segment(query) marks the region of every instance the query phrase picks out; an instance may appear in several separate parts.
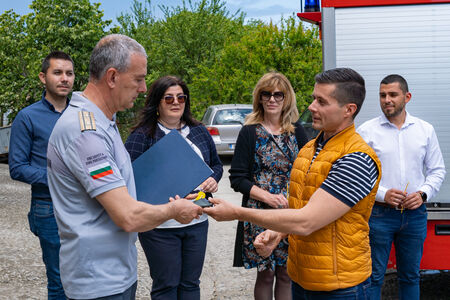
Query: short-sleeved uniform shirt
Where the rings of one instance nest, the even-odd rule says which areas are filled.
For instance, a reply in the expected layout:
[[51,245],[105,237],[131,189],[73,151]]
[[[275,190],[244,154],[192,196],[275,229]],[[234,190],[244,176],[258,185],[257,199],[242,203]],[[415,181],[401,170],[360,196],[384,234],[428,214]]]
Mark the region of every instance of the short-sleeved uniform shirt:
[[[136,233],[127,233],[116,225],[95,197],[105,192],[119,187],[126,186],[131,196],[136,198],[135,186],[130,157],[124,146],[114,120],[109,120],[98,107],[80,94],[74,92],[69,106],[56,124],[49,140],[48,153],[48,182],[53,201],[61,241],[60,258],[60,270],[62,283],[67,296],[76,299],[96,298],[121,293],[133,284],[137,279]],[[95,119],[96,129],[82,131],[81,128],[92,128],[89,117],[80,119],[79,111],[91,112]]]

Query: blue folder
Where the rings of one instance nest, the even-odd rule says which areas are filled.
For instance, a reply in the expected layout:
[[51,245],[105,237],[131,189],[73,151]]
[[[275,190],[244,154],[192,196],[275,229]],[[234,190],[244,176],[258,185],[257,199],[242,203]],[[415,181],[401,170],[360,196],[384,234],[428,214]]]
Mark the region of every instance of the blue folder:
[[186,141],[176,130],[172,130],[162,138],[133,162],[133,169],[136,187],[137,196],[137,200],[153,204],[164,204],[168,202],[170,197],[177,195],[183,197],[187,195],[196,188],[210,176],[213,172],[209,166],[205,163]]

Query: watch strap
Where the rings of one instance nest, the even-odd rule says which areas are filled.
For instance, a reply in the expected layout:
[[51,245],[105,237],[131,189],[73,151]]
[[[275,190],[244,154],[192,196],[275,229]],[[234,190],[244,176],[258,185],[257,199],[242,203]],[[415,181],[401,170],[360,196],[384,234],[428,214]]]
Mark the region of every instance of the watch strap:
[[426,203],[427,201],[427,194],[425,192],[419,191],[419,193],[421,196],[423,202]]

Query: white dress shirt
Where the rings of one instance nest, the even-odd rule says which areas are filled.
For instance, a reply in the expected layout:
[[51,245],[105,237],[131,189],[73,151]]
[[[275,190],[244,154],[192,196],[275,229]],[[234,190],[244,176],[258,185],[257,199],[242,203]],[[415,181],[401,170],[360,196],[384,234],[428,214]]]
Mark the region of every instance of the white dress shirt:
[[406,192],[411,193],[419,191],[425,192],[428,200],[436,195],[444,179],[446,173],[443,158],[433,126],[427,122],[406,113],[406,119],[400,130],[386,118],[384,114],[378,117],[365,122],[357,130],[364,140],[373,148],[381,162],[382,168],[382,175],[375,201],[384,202],[386,191],[392,188],[404,191],[407,186]]

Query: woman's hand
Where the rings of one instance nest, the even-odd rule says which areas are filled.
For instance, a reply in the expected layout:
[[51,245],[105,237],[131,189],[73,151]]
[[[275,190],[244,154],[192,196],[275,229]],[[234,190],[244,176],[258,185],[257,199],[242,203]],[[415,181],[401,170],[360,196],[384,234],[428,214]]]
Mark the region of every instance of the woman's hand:
[[204,181],[201,185],[202,190],[205,192],[213,193],[217,192],[218,188],[218,185],[215,179],[211,177],[210,177]]
[[288,208],[289,206],[288,201],[284,195],[282,194],[272,194],[268,192],[264,198],[263,202],[274,208]]

